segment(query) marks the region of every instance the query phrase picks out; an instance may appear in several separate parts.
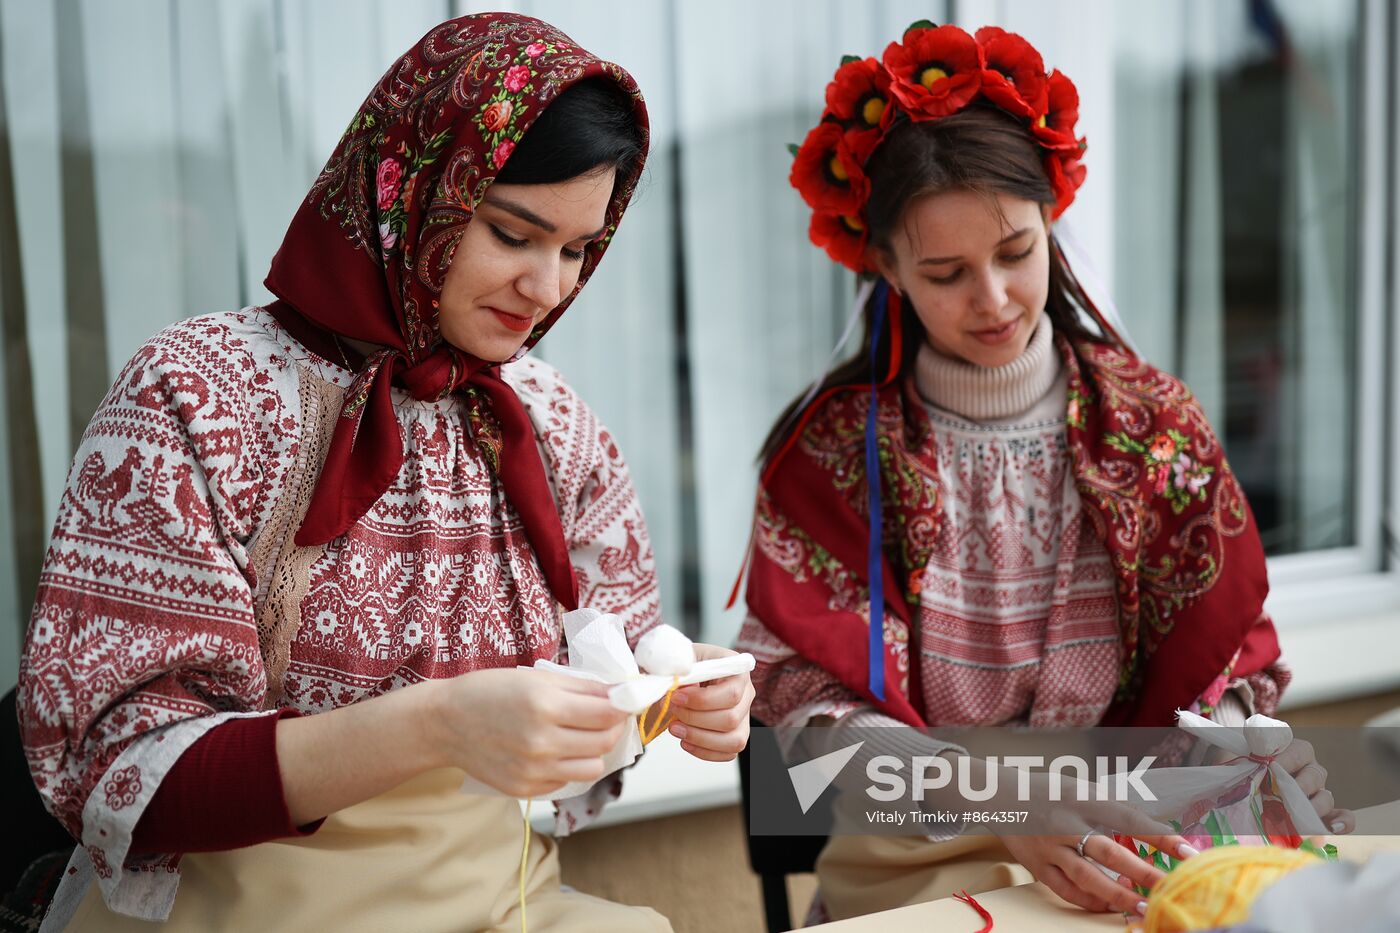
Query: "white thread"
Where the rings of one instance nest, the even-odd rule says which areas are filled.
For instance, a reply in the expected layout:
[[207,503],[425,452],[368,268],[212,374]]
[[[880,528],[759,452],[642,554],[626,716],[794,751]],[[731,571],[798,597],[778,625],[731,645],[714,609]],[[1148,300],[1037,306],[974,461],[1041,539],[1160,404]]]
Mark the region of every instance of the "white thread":
[[1073,229],[1067,220],[1056,221],[1054,235],[1061,245],[1064,256],[1071,268],[1071,274],[1077,279],[1099,311],[1135,355],[1142,356],[1140,349],[1132,338],[1110,292],[1085,249],[1074,234]]
[[862,312],[876,286],[876,280],[871,279],[862,283],[858,290],[844,330],[819,375],[812,382],[798,405],[794,407],[781,426],[778,436],[785,435],[789,427],[803,412],[814,398],[839,357],[843,348],[849,341],[862,317]]

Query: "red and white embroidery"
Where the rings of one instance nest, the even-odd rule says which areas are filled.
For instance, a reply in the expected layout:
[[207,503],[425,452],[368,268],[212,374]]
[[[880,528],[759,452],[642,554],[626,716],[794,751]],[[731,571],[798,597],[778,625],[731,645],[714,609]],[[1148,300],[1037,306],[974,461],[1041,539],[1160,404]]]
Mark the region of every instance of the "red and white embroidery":
[[[268,520],[291,493],[303,432],[300,369],[347,387],[351,375],[310,354],[288,337],[265,312],[255,309],[186,320],[151,338],[126,367],[90,424],[74,462],[46,558],[21,671],[20,714],[31,771],[50,808],[77,836],[102,825],[99,868],[124,862],[131,828],[178,754],[214,721],[262,710],[269,686],[255,619],[268,590],[251,555],[261,533],[292,533]],[[423,403],[399,393],[395,400],[408,457],[390,489],[346,535],[330,543],[312,565],[279,702],[307,713],[334,708],[417,681],[556,657],[561,652],[560,610],[545,585],[521,526],[470,434],[460,399]],[[619,612],[633,640],[660,620],[654,561],[633,488],[616,446],[593,414],[550,366],[527,358],[503,368],[530,413],[579,576],[581,604]]]
[[103,786],[108,808],[118,810],[134,804],[142,788],[139,767],[133,765],[112,771]]
[[993,725],[1022,720],[1035,725],[1093,725],[1103,715],[1117,685],[1118,629],[1113,575],[1108,555],[1085,522],[1069,462],[1063,420],[994,429],[932,414],[933,445],[940,476],[948,477],[935,544],[922,578],[921,600],[923,684],[928,713],[940,723]]
[[[1063,419],[1017,427],[984,427],[933,412],[929,444],[944,482],[929,560],[919,582],[921,679],[927,718],[934,724],[996,725],[1015,722],[1044,726],[1093,725],[1103,715],[1117,686],[1118,634],[1114,576],[1107,552],[1086,523],[1069,462]],[[792,722],[818,714],[839,716],[861,705],[855,695],[819,666],[796,655],[751,615],[739,636],[742,647],[757,656],[755,714],[767,722]],[[764,532],[777,517],[761,509],[757,544],[769,558],[801,577],[813,566],[835,574],[812,545],[798,550],[800,535]],[[853,581],[833,580],[834,599],[848,599],[851,611],[863,611],[862,592]]]

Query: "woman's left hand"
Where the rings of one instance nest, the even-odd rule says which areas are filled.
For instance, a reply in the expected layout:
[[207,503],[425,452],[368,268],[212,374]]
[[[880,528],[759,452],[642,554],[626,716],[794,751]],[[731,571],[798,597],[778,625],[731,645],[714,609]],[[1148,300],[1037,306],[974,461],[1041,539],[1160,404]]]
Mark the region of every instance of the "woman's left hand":
[[[668,730],[680,740],[681,748],[697,758],[715,762],[732,761],[747,744],[749,735],[749,711],[755,693],[748,672],[681,688],[672,696],[671,705],[675,718]],[[734,651],[721,647],[696,643],[694,647],[697,661],[735,655]]]
[[1296,739],[1277,756],[1276,763],[1285,767],[1308,797],[1310,802],[1329,832],[1339,834],[1352,832],[1355,827],[1355,817],[1353,811],[1336,808],[1332,792],[1326,788],[1327,770],[1317,761],[1313,746],[1305,740]]

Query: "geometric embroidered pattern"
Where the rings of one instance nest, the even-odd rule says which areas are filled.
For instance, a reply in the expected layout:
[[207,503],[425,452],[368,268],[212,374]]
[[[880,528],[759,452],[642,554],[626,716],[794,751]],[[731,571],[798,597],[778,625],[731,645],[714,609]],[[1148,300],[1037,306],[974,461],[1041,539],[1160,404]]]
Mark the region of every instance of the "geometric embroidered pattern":
[[[407,459],[388,491],[349,532],[313,554],[282,684],[270,685],[256,625],[272,567],[255,556],[281,553],[259,536],[291,534],[296,524],[272,520],[299,492],[294,468],[305,431],[299,385],[305,373],[345,389],[353,375],[300,347],[265,311],[255,308],[185,320],[152,337],[129,362],[100,406],[77,451],[44,564],[21,672],[20,713],[30,767],[45,802],[75,835],[83,835],[84,807],[105,825],[116,810],[142,810],[174,759],[155,752],[170,725],[226,713],[257,713],[275,686],[272,703],[308,713],[339,707],[413,682],[563,657],[561,616],[529,548],[521,522],[471,437],[461,398],[422,403],[394,390]],[[652,550],[626,466],[610,434],[552,367],[528,356],[501,369],[529,413],[580,584],[580,604],[619,614],[632,641],[660,621]],[[105,863],[122,865],[130,837],[102,841]],[[110,823],[124,837],[140,814],[124,812]]]
[[[1102,716],[1116,689],[1119,645],[1115,583],[1109,556],[1086,522],[1070,465],[1063,417],[1019,425],[982,425],[930,406],[931,448],[944,481],[930,557],[918,586],[923,693],[929,724],[992,725],[1027,723],[1039,726],[1092,725]],[[750,614],[739,641],[758,658],[756,716],[768,723],[802,722],[815,715],[838,717],[865,704],[853,692],[787,646]],[[775,546],[769,536],[759,535],[759,547]]]

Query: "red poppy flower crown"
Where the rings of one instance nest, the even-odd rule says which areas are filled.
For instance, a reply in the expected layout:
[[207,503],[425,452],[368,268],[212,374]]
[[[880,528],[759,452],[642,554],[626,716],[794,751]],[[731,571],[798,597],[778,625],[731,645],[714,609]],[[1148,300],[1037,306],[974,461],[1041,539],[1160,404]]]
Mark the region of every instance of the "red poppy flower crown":
[[1042,151],[1046,173],[1055,197],[1055,218],[1071,203],[1086,174],[1081,158],[1087,142],[1075,136],[1079,98],[1074,84],[1058,70],[1046,74],[1040,54],[1021,36],[990,25],[977,31],[975,37],[953,25],[936,26],[927,20],[914,23],[901,39],[885,48],[882,60],[846,56],[826,89],[826,105],[820,122],[807,135],[801,146],[790,147],[795,157],[789,180],[813,210],[808,236],[834,260],[859,273],[873,272],[865,258],[868,233],[864,209],[871,189],[865,168],[874,152],[893,128],[905,120],[916,122],[936,120],[958,112],[981,99],[1022,120]]

